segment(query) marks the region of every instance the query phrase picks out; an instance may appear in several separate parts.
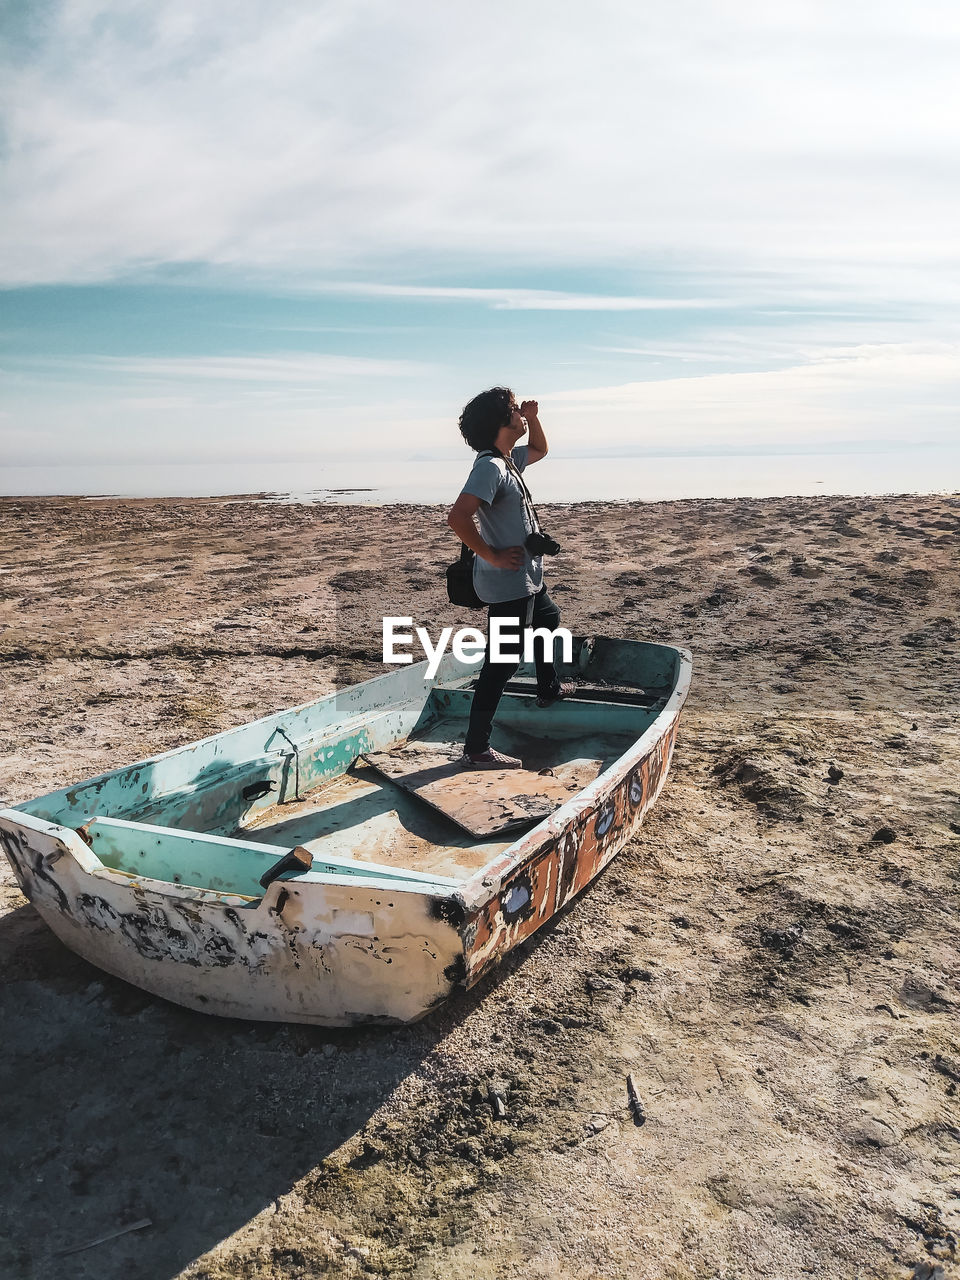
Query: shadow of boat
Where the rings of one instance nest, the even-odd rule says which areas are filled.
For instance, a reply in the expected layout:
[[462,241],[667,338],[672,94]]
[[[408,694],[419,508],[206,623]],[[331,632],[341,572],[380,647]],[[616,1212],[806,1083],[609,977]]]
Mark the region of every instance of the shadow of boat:
[[[5,1046],[1,1083],[5,1159],[0,1174],[3,1228],[0,1232],[0,1275],[9,1280],[167,1280],[267,1208],[357,1132],[480,997],[464,994],[414,1026],[336,1030],[215,1018],[176,1006],[102,972],[67,950],[28,904],[0,918],[0,965],[6,978],[0,1000]],[[60,1254],[146,1217],[152,1226],[66,1256]]]

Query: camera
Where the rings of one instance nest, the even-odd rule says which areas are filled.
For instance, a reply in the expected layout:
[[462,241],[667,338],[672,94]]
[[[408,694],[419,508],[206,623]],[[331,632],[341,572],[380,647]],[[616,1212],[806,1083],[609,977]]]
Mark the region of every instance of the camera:
[[529,534],[525,540],[525,549],[533,555],[545,555],[552,556],[558,554],[561,549],[560,544],[542,531],[536,531]]

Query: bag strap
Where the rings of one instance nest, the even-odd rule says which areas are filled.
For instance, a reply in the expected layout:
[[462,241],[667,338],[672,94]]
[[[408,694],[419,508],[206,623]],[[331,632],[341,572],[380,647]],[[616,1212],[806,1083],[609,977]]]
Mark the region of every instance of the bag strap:
[[[461,547],[459,559],[461,564],[470,564],[475,558],[475,552],[465,544],[461,542]],[[484,450],[479,452],[477,457],[490,456],[495,456],[496,450]]]

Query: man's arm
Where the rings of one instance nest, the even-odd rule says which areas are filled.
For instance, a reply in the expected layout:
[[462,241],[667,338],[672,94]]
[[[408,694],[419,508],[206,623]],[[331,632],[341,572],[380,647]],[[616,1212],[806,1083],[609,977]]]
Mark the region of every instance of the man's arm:
[[548,452],[548,444],[541,424],[538,417],[538,403],[534,401],[525,401],[521,404],[520,412],[526,418],[528,425],[527,460],[527,466],[531,465],[546,456]]
[[524,551],[520,546],[500,549],[491,548],[482,537],[473,518],[480,507],[481,499],[471,494],[461,493],[448,515],[448,525],[465,545],[471,548],[476,554],[496,568],[513,570],[522,568],[525,563]]

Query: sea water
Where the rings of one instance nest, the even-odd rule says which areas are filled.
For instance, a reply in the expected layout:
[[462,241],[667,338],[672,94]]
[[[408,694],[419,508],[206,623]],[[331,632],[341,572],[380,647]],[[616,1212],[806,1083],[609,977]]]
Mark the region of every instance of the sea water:
[[[852,495],[957,493],[960,489],[960,447],[933,446],[868,452],[808,453],[769,455],[719,454],[711,455],[570,457],[557,450],[530,471],[530,483],[538,502],[567,502],[591,500],[659,501],[692,498],[758,498],[797,495]],[[318,453],[316,460],[204,463],[7,467],[0,474],[0,492],[4,495],[112,495],[128,497],[193,497],[268,494],[275,500],[294,502],[399,503],[451,503],[470,470],[472,456],[464,449],[462,458],[325,458]]]

